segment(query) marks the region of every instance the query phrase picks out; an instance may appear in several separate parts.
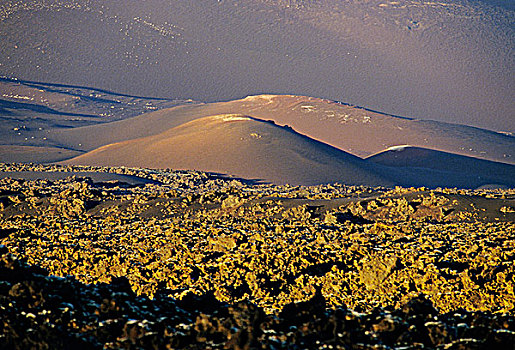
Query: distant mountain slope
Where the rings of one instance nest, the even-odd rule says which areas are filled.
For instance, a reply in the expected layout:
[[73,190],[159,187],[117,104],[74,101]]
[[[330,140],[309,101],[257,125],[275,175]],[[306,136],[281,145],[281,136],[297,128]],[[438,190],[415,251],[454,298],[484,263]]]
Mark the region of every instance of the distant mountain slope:
[[61,128],[49,130],[44,133],[45,137],[60,145],[77,149],[84,151],[89,151],[107,144],[139,138],[158,134],[166,130],[180,125],[187,122],[213,114],[207,113],[202,113],[203,109],[198,107],[202,105],[184,105],[143,114],[135,117],[107,123],[97,124],[74,128]]
[[284,183],[308,185],[324,183],[339,182],[356,185],[393,185],[392,181],[379,174],[376,168],[381,168],[359,158],[301,135],[289,129],[241,115],[218,115],[198,119],[166,131],[157,135],[108,145],[67,161],[66,164],[145,167],[156,168],[191,169],[224,173],[250,179],[256,179],[278,183]]
[[[176,100],[160,98],[136,96],[117,93],[96,88],[82,86],[58,84],[43,82],[29,81],[0,77],[0,116],[7,110],[21,110],[26,109],[35,112],[51,114],[58,116],[74,116],[74,122],[78,120],[89,123],[110,122],[165,108],[192,103],[192,100]],[[73,124],[69,126],[81,126]]]
[[456,0],[425,1],[341,0],[308,1],[304,0],[187,0],[175,1],[153,0],[126,2],[115,0],[5,0],[0,3],[0,35],[2,42],[0,53],[0,75],[35,81],[45,81],[95,87],[129,94],[212,101],[228,100],[265,92],[314,96],[349,102],[394,114],[476,126],[499,131],[515,132],[515,91],[513,83],[515,42],[513,1],[488,0],[484,1]]
[[73,150],[57,147],[33,146],[4,145],[0,145],[0,162],[5,163],[49,163],[77,156],[84,152],[73,151]]
[[[357,175],[349,175],[349,164],[358,164],[359,171],[372,171],[374,176],[361,178],[357,183],[366,184],[397,184],[407,186],[442,186],[474,188],[485,185],[513,186],[513,167],[508,166],[515,163],[515,137],[509,135],[468,126],[394,116],[347,104],[311,97],[288,95],[259,95],[226,102],[202,103],[156,99],[123,95],[91,88],[0,79],[0,92],[5,99],[0,99],[0,161],[46,163],[66,160],[91,151],[84,160],[107,144],[111,151],[117,143],[139,144],[136,148],[107,164],[199,169],[262,178],[270,181],[303,184],[334,182],[356,183]],[[262,143],[240,144],[232,141],[238,134],[226,127],[206,121],[210,115],[252,115],[251,125],[266,125],[274,130],[272,138],[278,140],[284,136],[284,140],[271,143],[264,147]],[[421,159],[421,161],[400,166],[398,154],[392,164],[385,162],[386,156],[371,157],[367,162],[357,157],[366,157],[402,144],[408,144],[424,150],[414,154],[409,160]],[[169,158],[169,162],[161,162],[153,158],[148,147],[165,154],[171,150],[162,141],[159,147],[144,145],[140,139],[153,140],[150,144],[166,135],[168,142],[177,153],[183,152],[188,161]],[[303,160],[294,164],[284,162],[282,153],[297,154],[311,155],[307,159],[332,159],[323,164]],[[188,128],[195,137],[180,144],[173,133],[184,128]],[[217,135],[210,131],[211,138],[204,139],[207,125],[216,125]],[[222,157],[231,144],[239,151],[226,158]],[[430,149],[446,152],[447,157],[437,152],[433,154]],[[244,135],[253,134],[249,129],[241,129]],[[253,168],[250,172],[241,167],[246,164]],[[291,126],[296,132],[287,132],[286,125]],[[330,158],[322,150],[330,150]],[[267,120],[275,121],[275,125],[263,121]],[[485,160],[501,162],[507,164],[493,163]],[[200,153],[212,154],[209,158]],[[265,160],[271,154],[270,163]],[[342,154],[345,165],[342,169]],[[438,169],[434,164],[443,164]]]
[[346,104],[310,97],[286,95],[259,95],[233,101],[182,106],[166,109],[111,123],[71,129],[59,129],[45,133],[45,137],[62,146],[87,151],[97,148],[105,144],[158,134],[165,130],[195,119],[216,114],[247,114],[259,119],[272,120],[280,125],[289,125],[302,134],[360,157],[365,157],[399,144],[406,144],[439,150],[484,159],[515,164],[515,137],[487,130],[461,125],[430,121],[423,121],[389,115]]
[[502,185],[508,187],[515,187],[515,165],[501,163],[472,158],[440,151],[405,145],[392,148],[369,157],[365,159],[380,165],[396,168],[404,173],[403,181],[419,186],[464,187],[475,188],[483,186]]
[[48,130],[71,129],[84,126],[102,124],[133,117],[151,111],[194,103],[193,101],[164,99],[125,95],[94,88],[77,86],[18,80],[0,77],[0,161],[7,162],[51,162],[78,155],[82,153],[82,147],[77,144],[81,142],[71,142],[67,145],[49,140],[46,134]]

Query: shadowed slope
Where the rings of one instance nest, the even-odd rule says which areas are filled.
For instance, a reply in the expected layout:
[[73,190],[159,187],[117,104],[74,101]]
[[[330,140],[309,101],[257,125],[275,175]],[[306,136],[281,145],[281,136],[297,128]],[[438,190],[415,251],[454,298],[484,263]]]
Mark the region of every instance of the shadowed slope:
[[483,160],[449,153],[445,152],[406,145],[394,147],[366,159],[380,165],[396,168],[404,172],[404,181],[413,185],[428,186],[464,187],[473,188],[490,185],[515,187],[515,166],[508,164]]
[[65,162],[69,164],[143,167],[154,168],[192,169],[226,173],[246,178],[260,179],[277,183],[301,184],[305,185],[335,182],[341,182],[349,184],[384,185],[394,184],[375,172],[378,167],[359,158],[301,135],[288,128],[280,127],[268,122],[259,121],[243,115],[217,115],[196,120],[168,130],[158,135],[107,145],[88,153]]

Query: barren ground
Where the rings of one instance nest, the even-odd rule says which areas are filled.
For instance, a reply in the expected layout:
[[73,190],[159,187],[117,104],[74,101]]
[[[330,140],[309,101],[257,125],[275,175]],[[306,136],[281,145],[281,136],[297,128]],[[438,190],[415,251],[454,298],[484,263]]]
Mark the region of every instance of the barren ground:
[[[350,187],[339,185],[304,187],[261,185],[199,172],[179,172],[121,168],[96,168],[31,165],[3,165],[0,186],[0,242],[3,246],[0,304],[8,320],[2,327],[0,341],[12,348],[44,343],[63,348],[61,332],[79,343],[111,348],[164,347],[245,347],[324,348],[414,346],[462,348],[512,345],[515,335],[514,305],[515,259],[515,192],[511,190],[478,190]],[[56,173],[78,175],[99,172],[144,179],[140,182],[94,180],[78,176],[66,178]],[[29,171],[33,180],[14,179],[7,173]],[[67,279],[46,278],[36,267]],[[19,259],[35,267],[29,269],[11,259]],[[72,288],[75,292],[66,294],[62,288]]]

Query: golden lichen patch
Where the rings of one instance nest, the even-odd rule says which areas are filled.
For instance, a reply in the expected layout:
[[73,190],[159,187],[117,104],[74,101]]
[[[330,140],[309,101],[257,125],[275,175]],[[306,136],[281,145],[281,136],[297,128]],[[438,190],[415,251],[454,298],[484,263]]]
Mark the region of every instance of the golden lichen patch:
[[164,182],[140,186],[102,185],[79,179],[43,182],[0,179],[0,202],[5,207],[0,213],[0,241],[14,254],[59,276],[73,275],[85,283],[110,282],[114,277],[127,276],[135,292],[153,297],[160,289],[179,299],[190,293],[201,294],[212,291],[219,300],[230,302],[249,300],[271,312],[279,311],[286,304],[310,299],[319,287],[331,306],[345,305],[358,309],[369,309],[379,305],[400,306],[413,297],[424,293],[441,312],[460,309],[506,312],[515,308],[515,226],[513,221],[480,220],[480,213],[466,203],[473,198],[489,201],[498,213],[502,206],[513,206],[513,192],[461,193],[457,190],[396,189],[391,191],[330,185],[307,188],[262,185],[248,186],[229,180],[212,179],[202,174],[186,173],[182,178],[172,171],[152,175]]

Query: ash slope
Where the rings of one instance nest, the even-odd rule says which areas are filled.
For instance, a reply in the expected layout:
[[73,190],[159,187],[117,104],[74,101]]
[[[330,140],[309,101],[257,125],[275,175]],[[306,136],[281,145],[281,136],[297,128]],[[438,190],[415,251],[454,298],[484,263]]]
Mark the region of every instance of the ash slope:
[[379,167],[347,153],[303,136],[290,129],[242,115],[231,114],[206,117],[195,120],[153,136],[107,145],[65,162],[65,164],[105,166],[123,166],[149,168],[193,169],[204,171],[226,173],[244,178],[262,180],[275,183],[284,183],[308,185],[335,182],[357,185],[389,186],[394,183],[378,173]]
[[151,0],[130,4],[114,0],[97,1],[81,0],[10,0],[0,3],[0,35],[3,49],[0,53],[0,74],[24,79],[50,81],[91,86],[133,94],[191,98],[204,101],[221,101],[264,92],[289,93],[343,100],[400,115],[421,117],[513,132],[515,103],[513,83],[515,38],[513,25],[515,14],[511,5],[496,6],[500,1],[445,0],[436,2],[407,0],[393,1],[372,0],[366,1],[241,0],[205,1],[192,0],[174,1]]
[[416,163],[405,165],[394,162],[382,162],[378,156],[365,160],[298,133],[289,128],[238,114],[225,114],[196,119],[156,135],[107,145],[64,162],[66,164],[104,166],[123,166],[149,168],[191,169],[228,174],[248,179],[255,179],[278,184],[310,185],[339,182],[351,185],[384,186],[400,185],[412,186],[476,188],[483,186],[500,186],[515,187],[515,166],[446,153],[427,150],[431,158],[425,157],[426,162],[440,164],[441,167],[422,166]]
[[197,118],[220,114],[246,114],[262,120],[272,120],[279,125],[289,125],[302,134],[360,157],[366,157],[385,150],[392,146],[406,144],[440,150],[461,155],[494,161],[515,164],[515,137],[483,129],[462,125],[430,121],[394,116],[352,105],[312,97],[285,95],[257,95],[234,101],[203,104],[190,104],[166,109],[115,122],[69,129],[60,128],[43,133],[46,138],[63,147],[88,151],[110,143],[159,134],[165,130]]
[[476,188],[481,187],[515,187],[515,165],[483,160],[435,150],[405,145],[392,148],[367,158],[370,162],[403,170],[406,182],[416,186],[439,187],[437,186]]
[[74,129],[91,125],[98,125],[137,116],[144,113],[179,105],[187,105],[193,101],[163,99],[124,95],[88,87],[65,85],[0,78],[0,160],[4,162],[34,162],[43,163],[57,161],[82,154],[79,140],[66,145],[48,138],[46,134],[48,130]]

